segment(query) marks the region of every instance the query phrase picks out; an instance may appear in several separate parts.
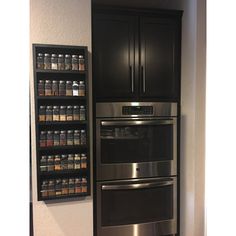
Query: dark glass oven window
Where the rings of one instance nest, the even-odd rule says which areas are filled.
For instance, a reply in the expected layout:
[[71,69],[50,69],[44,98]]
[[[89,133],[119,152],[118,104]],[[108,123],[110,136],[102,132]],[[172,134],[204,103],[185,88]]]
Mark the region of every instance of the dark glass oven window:
[[165,220],[173,219],[173,185],[169,185],[167,186],[130,190],[110,190],[102,191],[101,202],[102,226],[111,226],[131,224],[143,223],[160,221]]
[[169,124],[164,125],[157,125],[139,126],[105,127],[101,127],[101,159],[102,163],[106,164],[113,163],[127,163],[140,162],[172,160],[173,158],[173,125]]

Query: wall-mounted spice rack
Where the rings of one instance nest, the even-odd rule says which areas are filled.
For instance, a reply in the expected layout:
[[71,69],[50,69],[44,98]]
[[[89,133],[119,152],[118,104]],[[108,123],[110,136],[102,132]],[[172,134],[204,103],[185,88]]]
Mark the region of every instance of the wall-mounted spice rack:
[[[41,201],[82,197],[89,196],[91,192],[90,176],[89,127],[89,117],[88,113],[89,109],[88,94],[88,54],[87,47],[81,46],[49,45],[43,44],[33,44],[34,81],[35,101],[36,146],[37,170],[38,201]],[[64,137],[60,135],[62,130],[66,131]],[[60,140],[60,138],[65,138],[65,140]],[[59,145],[65,142],[65,145]]]

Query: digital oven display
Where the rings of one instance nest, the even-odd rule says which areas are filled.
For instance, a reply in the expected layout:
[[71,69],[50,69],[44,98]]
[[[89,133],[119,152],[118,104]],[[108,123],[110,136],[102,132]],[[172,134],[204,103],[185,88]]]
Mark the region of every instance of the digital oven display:
[[153,106],[123,106],[122,109],[122,115],[153,115]]

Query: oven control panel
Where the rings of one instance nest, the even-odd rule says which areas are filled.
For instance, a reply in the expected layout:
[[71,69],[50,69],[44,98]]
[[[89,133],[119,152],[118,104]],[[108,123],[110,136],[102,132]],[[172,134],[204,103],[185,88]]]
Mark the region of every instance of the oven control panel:
[[123,106],[122,109],[122,115],[153,115],[153,106]]

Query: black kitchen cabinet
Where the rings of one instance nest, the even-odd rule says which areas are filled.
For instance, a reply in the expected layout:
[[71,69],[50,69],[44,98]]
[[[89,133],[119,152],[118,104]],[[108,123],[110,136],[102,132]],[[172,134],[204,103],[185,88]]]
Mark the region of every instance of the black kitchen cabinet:
[[180,96],[180,55],[181,33],[181,21],[182,11],[173,11],[159,10],[153,11],[107,9],[95,7],[93,15],[93,76],[94,92],[96,101],[115,101],[128,100],[132,101],[147,100],[161,100],[178,101]]

